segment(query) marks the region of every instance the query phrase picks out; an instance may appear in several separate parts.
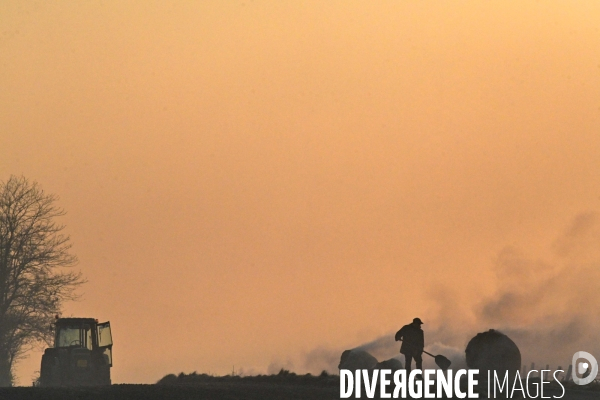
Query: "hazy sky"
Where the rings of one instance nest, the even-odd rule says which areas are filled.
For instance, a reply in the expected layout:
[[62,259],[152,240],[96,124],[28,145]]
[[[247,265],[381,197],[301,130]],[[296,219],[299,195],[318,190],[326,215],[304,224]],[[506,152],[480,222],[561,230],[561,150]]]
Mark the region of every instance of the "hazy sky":
[[[251,373],[286,366],[298,372],[317,372],[306,356],[318,349],[347,349],[391,333],[417,316],[424,320],[426,343],[435,340],[461,348],[478,331],[498,326],[519,333],[541,317],[548,327],[579,308],[564,310],[556,305],[585,304],[587,294],[600,291],[598,279],[574,279],[569,270],[598,274],[600,239],[596,214],[600,209],[600,2],[466,1],[269,1],[65,1],[4,1],[0,2],[0,181],[21,174],[57,195],[81,270],[89,282],[82,288],[82,301],[67,304],[64,315],[89,316],[112,322],[114,342],[113,382],[154,382],[171,371],[229,373],[233,367]],[[33,353],[18,368],[19,383],[28,385],[39,364],[41,353]],[[506,312],[505,294],[517,287],[522,301],[541,305],[521,315],[518,301]],[[535,300],[526,296],[529,286],[537,288]]]

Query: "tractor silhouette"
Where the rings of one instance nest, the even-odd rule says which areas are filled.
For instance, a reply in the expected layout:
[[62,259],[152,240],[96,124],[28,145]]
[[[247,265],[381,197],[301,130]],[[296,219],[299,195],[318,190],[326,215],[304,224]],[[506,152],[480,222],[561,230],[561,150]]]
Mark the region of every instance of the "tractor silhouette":
[[40,373],[39,385],[44,387],[53,386],[88,386],[111,385],[110,370],[112,363],[112,340],[110,322],[98,323],[98,319],[88,318],[57,318],[55,322],[55,338],[54,347],[46,349],[42,357]]

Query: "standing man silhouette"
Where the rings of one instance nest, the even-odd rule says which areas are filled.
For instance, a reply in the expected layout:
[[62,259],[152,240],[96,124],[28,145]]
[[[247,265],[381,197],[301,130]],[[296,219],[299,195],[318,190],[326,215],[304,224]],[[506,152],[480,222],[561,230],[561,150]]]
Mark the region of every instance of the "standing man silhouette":
[[422,354],[424,347],[424,333],[420,326],[424,323],[418,318],[414,318],[412,323],[404,326],[396,333],[395,338],[396,342],[402,340],[402,344],[400,349],[400,353],[405,355],[405,368],[408,374],[410,375],[412,359],[414,358],[416,364],[416,368],[422,370]]

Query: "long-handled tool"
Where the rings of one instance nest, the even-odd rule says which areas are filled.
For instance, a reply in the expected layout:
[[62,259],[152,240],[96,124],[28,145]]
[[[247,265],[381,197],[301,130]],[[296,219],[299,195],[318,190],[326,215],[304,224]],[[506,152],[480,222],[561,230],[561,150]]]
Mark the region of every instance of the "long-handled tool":
[[[444,371],[445,371],[450,367],[451,363],[449,359],[442,355],[434,355],[424,350],[422,350],[424,353],[434,358],[435,363]],[[401,341],[403,340],[399,339],[397,340]],[[413,347],[411,346],[409,345],[409,347]]]

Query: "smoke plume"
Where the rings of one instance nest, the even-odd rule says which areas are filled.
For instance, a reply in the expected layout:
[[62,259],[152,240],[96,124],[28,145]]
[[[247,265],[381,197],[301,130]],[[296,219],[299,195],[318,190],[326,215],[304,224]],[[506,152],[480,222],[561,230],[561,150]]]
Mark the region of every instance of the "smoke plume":
[[[508,335],[519,347],[523,361],[528,367],[532,361],[538,366],[567,367],[575,351],[584,350],[600,357],[600,346],[597,333],[600,327],[600,233],[600,223],[597,213],[584,213],[577,216],[558,238],[550,244],[546,255],[535,257],[514,246],[508,246],[500,250],[492,264],[496,279],[496,290],[480,300],[466,307],[457,306],[455,294],[450,288],[436,288],[434,295],[438,312],[437,319],[430,324],[426,333],[426,347],[432,354],[443,354],[451,360],[453,369],[466,367],[464,350],[467,342],[479,332],[494,328]],[[323,370],[336,373],[342,349],[329,349],[320,347],[306,354],[304,366],[308,371]],[[398,354],[399,344],[394,341],[395,329],[355,348],[367,351],[381,361]],[[436,366],[429,357],[424,357],[424,368]]]
[[507,247],[500,252],[494,266],[498,282],[497,293],[475,308],[480,320],[487,325],[497,327],[513,339],[521,349],[523,360],[544,364],[567,366],[575,351],[582,350],[599,355],[598,336],[600,310],[598,306],[600,299],[600,225],[596,213],[579,214],[564,232],[551,246],[550,256],[546,258],[533,258],[517,248]]

